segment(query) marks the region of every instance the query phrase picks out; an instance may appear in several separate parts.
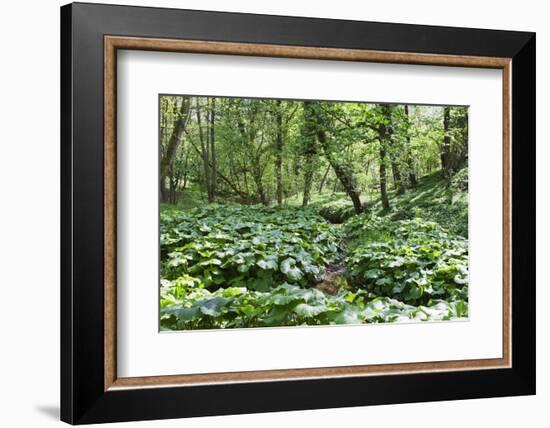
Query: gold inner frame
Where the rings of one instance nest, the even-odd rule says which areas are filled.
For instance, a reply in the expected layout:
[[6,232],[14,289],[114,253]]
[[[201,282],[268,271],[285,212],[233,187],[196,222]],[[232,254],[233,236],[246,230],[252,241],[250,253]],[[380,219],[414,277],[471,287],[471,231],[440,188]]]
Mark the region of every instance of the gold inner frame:
[[[511,153],[511,58],[427,54],[362,50],[223,42],[179,40],[111,36],[104,36],[104,387],[105,391],[113,389],[249,382],[292,380],[318,378],[359,377],[360,376],[505,368],[511,367],[511,209],[511,180],[512,176]],[[501,69],[503,85],[503,286],[503,347],[502,358],[410,363],[271,370],[121,378],[117,377],[116,356],[116,237],[117,215],[116,206],[117,173],[116,166],[116,123],[117,49],[271,57],[427,65],[453,66]]]

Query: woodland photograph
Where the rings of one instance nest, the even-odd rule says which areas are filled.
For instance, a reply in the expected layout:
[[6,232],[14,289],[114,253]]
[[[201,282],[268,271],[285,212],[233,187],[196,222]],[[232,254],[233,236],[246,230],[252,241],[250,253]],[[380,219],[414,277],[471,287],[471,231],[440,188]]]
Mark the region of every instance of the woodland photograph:
[[160,301],[160,331],[357,324],[455,321],[468,319],[468,107],[327,101],[172,95],[159,95]]

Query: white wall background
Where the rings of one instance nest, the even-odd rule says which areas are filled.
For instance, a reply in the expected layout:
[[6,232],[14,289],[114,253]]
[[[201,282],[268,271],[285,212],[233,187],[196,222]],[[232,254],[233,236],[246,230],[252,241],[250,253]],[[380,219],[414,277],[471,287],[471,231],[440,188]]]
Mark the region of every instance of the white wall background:
[[[5,1],[0,8],[0,26],[2,49],[0,73],[0,192],[3,201],[0,211],[0,426],[44,428],[58,424],[59,388],[59,67],[59,7],[63,2],[56,0]],[[392,0],[375,2],[312,0],[279,0],[268,2],[237,0],[167,0],[119,1],[126,4],[288,15],[533,31],[537,31],[537,99],[538,183],[537,194],[538,266],[543,267],[548,261],[550,251],[545,244],[550,237],[549,225],[550,207],[546,183],[550,183],[550,149],[546,141],[550,135],[543,125],[550,112],[545,97],[549,95],[549,71],[550,34],[544,2],[535,0],[512,1],[504,0],[462,0],[453,2]],[[548,365],[550,336],[544,304],[550,297],[547,286],[550,276],[543,268],[538,269],[538,332],[538,396],[508,398],[280,413],[148,422],[142,422],[140,426],[234,427],[327,426],[385,426],[429,427],[442,425],[447,428],[482,426],[516,427],[525,425],[541,426],[548,417],[545,406],[550,404],[550,369]]]

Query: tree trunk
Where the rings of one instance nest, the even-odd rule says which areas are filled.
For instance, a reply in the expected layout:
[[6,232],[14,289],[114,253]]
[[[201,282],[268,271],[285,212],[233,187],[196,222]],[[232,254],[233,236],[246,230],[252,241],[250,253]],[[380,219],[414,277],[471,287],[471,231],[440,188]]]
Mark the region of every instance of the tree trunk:
[[209,123],[210,131],[210,157],[211,165],[210,184],[211,202],[215,199],[216,186],[217,178],[217,165],[215,143],[215,102],[215,98],[212,98],[211,101],[210,119]]
[[411,143],[409,131],[410,122],[409,109],[408,105],[405,105],[404,107],[407,120],[407,135],[406,133],[407,155],[408,177],[409,187],[416,187],[418,183],[415,172],[414,164],[411,152]]
[[[247,193],[243,191],[236,185],[227,177],[219,171],[217,173],[217,177],[218,177],[223,181],[237,194],[238,194],[242,201],[246,203],[250,202],[251,198]],[[198,155],[202,155],[201,151],[193,144],[191,142],[191,147],[196,151]]]
[[337,188],[338,184],[338,179],[335,179],[334,181],[331,195],[335,195],[336,193]]
[[395,191],[396,189],[397,194],[403,194],[405,191],[404,183],[403,183],[400,170],[398,165],[396,161],[392,161],[391,165],[393,178],[394,185]]
[[[451,117],[448,118],[448,132],[450,135],[448,153],[449,151],[447,166],[447,175],[449,176],[457,172],[467,164],[468,152],[468,123],[467,110],[458,108],[459,109],[452,110],[455,114]],[[449,108],[449,115],[450,117],[451,108]]]
[[380,147],[379,152],[379,180],[381,203],[384,210],[389,210],[390,206],[387,191],[387,175],[386,170],[387,156],[386,149],[391,137],[391,132],[390,128],[391,124],[392,106],[384,105],[382,108],[382,113],[389,122],[381,124],[378,130]]
[[327,168],[323,176],[318,189],[318,193],[322,193],[323,188],[329,173],[331,167],[329,163],[327,166]]
[[418,183],[415,172],[414,171],[414,167],[411,156],[408,161],[409,165],[409,186],[412,188],[416,187],[418,184]]
[[170,171],[172,167],[177,150],[181,142],[183,133],[184,132],[188,121],[189,115],[190,101],[188,97],[183,97],[181,105],[178,113],[178,117],[175,122],[173,130],[171,134],[165,151],[160,163],[160,189],[162,202],[169,202],[169,193],[166,187],[166,182]]
[[352,201],[356,213],[359,214],[364,210],[360,199],[360,194],[357,189],[355,178],[352,171],[341,165],[335,160],[329,147],[325,132],[322,130],[317,130],[317,137],[324,151],[326,157],[333,169],[338,179],[344,188],[345,191]]
[[283,202],[283,184],[282,180],[283,148],[283,115],[281,101],[277,99],[276,104],[277,108],[276,117],[276,131],[275,154],[275,161],[276,187],[276,191],[277,203],[280,207]]
[[445,176],[449,176],[451,174],[450,155],[451,144],[450,129],[450,107],[444,107],[443,118],[444,133],[443,142],[440,148],[440,152],[441,164],[443,172]]
[[315,167],[314,163],[317,153],[316,140],[318,140],[317,135],[317,128],[320,128],[319,118],[310,101],[306,101],[304,104],[304,122],[301,129],[302,143],[302,155],[304,159],[303,167],[304,177],[304,181],[302,205],[303,207],[307,206],[310,200],[311,190]]
[[387,192],[387,188],[386,165],[386,152],[384,148],[381,148],[379,153],[380,157],[379,173],[380,177],[379,176],[380,190],[381,200],[382,206],[384,210],[389,210],[390,207]]
[[311,189],[313,178],[314,172],[310,161],[306,157],[306,165],[304,171],[304,187],[303,194],[302,207],[306,207],[310,201]]
[[259,199],[262,204],[266,206],[268,205],[268,203],[265,191],[263,184],[262,175],[263,175],[260,169],[259,164],[258,166],[253,168],[253,176],[256,186],[258,194]]
[[187,186],[188,176],[189,153],[189,148],[188,147],[185,153],[184,164],[183,182],[182,186],[182,190],[185,190]]
[[177,200],[177,191],[181,177],[181,173],[178,171],[173,172],[171,167],[170,175],[170,179],[169,198],[169,202],[172,204],[176,204]]
[[211,192],[210,169],[210,158],[209,153],[210,149],[209,144],[209,135],[207,132],[206,141],[205,139],[202,127],[202,121],[200,108],[199,103],[199,98],[197,97],[196,111],[199,139],[201,146],[201,155],[203,162],[204,176],[207,193],[208,201],[209,203],[213,201]]
[[[315,124],[315,130],[317,139],[324,153],[326,158],[333,169],[336,176],[342,185],[346,193],[352,201],[356,213],[358,214],[363,211],[363,206],[360,199],[360,193],[358,189],[356,178],[353,172],[349,167],[349,165],[342,165],[333,155],[332,147],[325,133],[326,125],[320,116],[319,112],[312,108],[310,112],[311,119]],[[311,103],[305,102],[304,105],[304,109],[308,108]]]

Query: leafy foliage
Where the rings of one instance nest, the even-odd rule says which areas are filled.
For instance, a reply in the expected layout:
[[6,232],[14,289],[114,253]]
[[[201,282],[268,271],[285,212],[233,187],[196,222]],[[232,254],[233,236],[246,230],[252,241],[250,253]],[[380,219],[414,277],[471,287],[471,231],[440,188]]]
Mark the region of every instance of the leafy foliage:
[[166,330],[183,329],[237,328],[258,327],[376,323],[410,321],[426,321],[458,319],[467,315],[467,303],[460,301],[450,303],[442,300],[432,300],[425,306],[415,307],[387,297],[368,298],[364,292],[344,292],[331,296],[313,288],[305,288],[285,283],[267,292],[250,291],[245,287],[232,287],[210,291],[193,281],[163,281],[162,289],[161,328]]
[[[366,213],[352,218],[341,229],[326,222],[311,210],[232,206],[209,206],[186,211],[164,209],[161,214],[161,252],[162,256],[161,307],[161,328],[167,330],[347,324],[460,319],[468,315],[467,246],[463,238],[452,235],[435,223],[417,219],[396,221]],[[333,295],[315,288],[328,264],[340,260],[345,253],[347,272],[342,286]]]
[[343,223],[347,220],[355,215],[356,213],[352,205],[346,201],[339,200],[338,202],[321,207],[318,211],[321,216],[331,223],[339,224]]
[[199,277],[206,288],[241,286],[245,284],[251,290],[266,291],[285,282],[304,285],[316,280],[321,273],[324,266],[338,257],[339,243],[338,233],[320,217],[310,210],[257,207],[239,207],[210,206],[194,209],[189,212],[168,211],[161,214],[161,236],[162,276],[167,279],[176,279],[184,274]]
[[468,189],[468,168],[464,168],[460,170],[452,177],[451,181],[451,185],[455,190],[462,191],[467,191]]
[[[464,237],[468,237],[468,193],[459,188],[465,178],[467,187],[467,173],[459,172],[450,181],[443,177],[441,171],[421,179],[417,188],[402,195],[396,195],[392,202],[392,209],[388,212],[383,212],[379,204],[372,207],[378,215],[388,216],[394,220],[421,218],[437,223],[450,232]],[[452,183],[458,175],[457,182],[456,186]]]
[[393,297],[410,304],[424,304],[433,299],[443,299],[449,301],[467,301],[468,295],[468,251],[467,242],[464,238],[450,234],[436,223],[423,221],[419,219],[394,221],[387,219],[365,214],[356,217],[346,224],[347,236],[356,241],[352,245],[353,249],[346,260],[348,267],[348,281],[356,287],[367,290],[379,296]]

